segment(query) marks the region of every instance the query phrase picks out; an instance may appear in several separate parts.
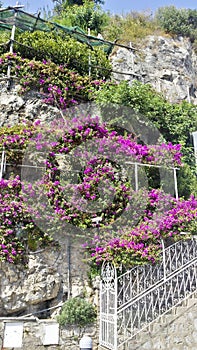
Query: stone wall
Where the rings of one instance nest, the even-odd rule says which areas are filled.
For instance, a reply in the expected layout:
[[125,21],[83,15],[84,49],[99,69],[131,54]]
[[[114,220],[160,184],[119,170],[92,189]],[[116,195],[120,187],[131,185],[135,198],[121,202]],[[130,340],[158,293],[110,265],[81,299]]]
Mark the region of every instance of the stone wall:
[[58,324],[51,320],[42,320],[22,321],[22,318],[17,320],[8,320],[0,321],[0,349],[5,350],[13,348],[3,348],[3,342],[4,330],[6,322],[10,324],[10,322],[13,324],[17,322],[22,323],[23,325],[22,347],[16,349],[31,350],[75,350],[79,350],[79,342],[83,335],[85,334],[91,337],[93,341],[93,349],[96,350],[98,349],[98,328],[96,324],[90,328],[86,328],[85,330],[81,330],[78,328],[69,327],[59,328],[59,337],[58,344],[49,345],[45,345],[44,337],[45,331],[43,326],[48,325]]
[[197,298],[189,298],[186,302],[184,307],[184,302],[181,306],[177,306],[173,311],[173,312],[163,316],[156,322],[151,325],[148,332],[143,332],[140,336],[133,340],[125,350],[160,350],[197,350]]
[[0,270],[0,316],[16,316],[25,315],[30,313],[39,312],[38,317],[50,317],[54,310],[50,312],[40,312],[41,310],[50,308],[66,300],[71,296],[85,296],[96,305],[98,304],[97,296],[98,284],[92,286],[87,275],[88,268],[87,264],[83,262],[83,251],[81,247],[83,240],[79,238],[72,241],[71,246],[67,237],[59,237],[59,241],[61,248],[48,248],[35,254],[30,254],[28,262],[26,266],[21,264],[15,265],[7,263],[1,263]]
[[[127,344],[123,345],[120,350],[197,350],[197,298],[194,297],[189,299],[178,306],[170,313],[163,316],[141,332]],[[59,327],[59,343],[55,345],[43,345],[44,333],[44,325],[56,324],[56,320],[41,320],[34,318],[30,321],[19,318],[15,320],[10,320],[5,318],[4,320],[0,319],[0,349],[5,350],[2,346],[4,332],[5,322],[23,322],[23,344],[21,349],[26,350],[42,350],[46,349],[51,350],[79,350],[79,342],[83,334],[89,335],[93,340],[93,350],[105,350],[105,348],[99,346],[98,341],[99,319],[96,324],[82,331],[75,327]]]
[[13,88],[9,91],[6,90],[6,86],[2,84],[2,89],[0,89],[0,127],[7,125],[14,125],[21,122],[25,119],[32,121],[39,118],[43,122],[53,120],[61,117],[60,111],[55,107],[46,104],[42,102],[42,99],[39,93],[32,91],[28,93],[24,96],[17,95],[17,86],[13,86]]

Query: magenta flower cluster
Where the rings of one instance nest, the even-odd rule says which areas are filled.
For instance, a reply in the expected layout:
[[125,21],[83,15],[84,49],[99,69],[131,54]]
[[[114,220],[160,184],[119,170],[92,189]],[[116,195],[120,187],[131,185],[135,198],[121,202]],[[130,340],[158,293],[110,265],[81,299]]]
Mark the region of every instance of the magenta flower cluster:
[[[128,178],[120,170],[119,163],[127,161],[176,167],[181,165],[181,146],[163,143],[158,145],[140,145],[132,135],[122,136],[104,124],[100,124],[98,117],[90,117],[79,116],[73,120],[44,126],[37,119],[33,124],[25,122],[21,125],[13,127],[2,128],[0,134],[0,146],[6,150],[6,158],[16,164],[22,162],[22,151],[31,143],[36,150],[48,149],[49,154],[46,164],[47,171],[41,180],[33,184],[21,182],[19,177],[0,181],[0,260],[12,263],[21,259],[28,245],[32,249],[37,247],[40,242],[46,244],[51,242],[50,234],[55,224],[68,223],[84,228],[92,226],[92,219],[98,215],[102,217],[102,225],[111,224],[125,211],[131,210],[131,200],[134,195]],[[131,220],[126,220],[125,227],[121,227],[117,234],[112,233],[109,238],[96,236],[93,241],[84,244],[91,263],[99,265],[105,260],[113,261],[117,265],[123,264],[127,266],[138,263],[154,262],[159,259],[161,238],[168,238],[179,239],[182,231],[186,231],[192,233],[196,233],[197,205],[197,200],[193,196],[188,200],[177,200],[159,190],[152,190],[148,193],[138,194],[138,207],[133,206],[133,216],[139,217],[138,224]],[[70,106],[75,106],[78,102],[90,100],[92,91],[100,88],[105,81],[99,80],[93,81],[67,69],[68,67],[44,60],[40,62],[34,60],[30,61],[15,54],[10,53],[0,56],[0,73],[7,73],[7,66],[11,64],[13,73],[18,77],[22,94],[33,88],[38,89],[45,103],[54,105],[63,110]],[[70,154],[73,159],[85,161],[85,165],[78,177],[78,182],[73,184],[61,179],[57,154],[63,156]],[[33,218],[44,219],[48,222],[48,226],[43,234],[34,223]],[[87,204],[96,209],[98,203],[98,209],[91,214],[86,210]],[[50,141],[46,136],[52,133],[56,135],[55,141]],[[89,141],[93,142],[97,151],[96,155],[92,153],[92,145]],[[139,216],[140,202],[146,203]],[[48,199],[48,203],[41,202],[44,194]],[[114,159],[107,159],[107,153],[114,155]],[[85,151],[81,146],[86,144]],[[69,168],[69,164],[65,163],[65,167]]]
[[[40,240],[32,218],[45,216],[49,225],[49,230],[54,224],[54,212],[56,221],[68,222],[81,227],[90,227],[94,216],[98,214],[102,216],[103,225],[112,223],[126,208],[131,195],[131,186],[128,180],[118,167],[118,160],[125,156],[138,161],[151,163],[155,160],[154,147],[139,145],[131,136],[119,136],[115,131],[109,130],[107,126],[99,123],[99,118],[89,116],[85,118],[82,116],[66,123],[63,121],[43,126],[38,119],[32,125],[24,123],[20,126],[7,128],[0,136],[1,146],[5,148],[7,155],[14,159],[13,149],[24,148],[31,142],[35,149],[40,149],[48,147],[49,155],[46,164],[47,170],[42,180],[34,184],[21,184],[19,178],[1,181],[0,224],[1,245],[0,252],[0,259],[13,262],[23,256],[24,248],[27,243],[27,235],[29,242]],[[92,260],[98,263],[105,259],[113,260],[115,256],[122,261],[133,258],[136,262],[144,260],[156,261],[160,235],[174,235],[185,228],[186,220],[189,225],[196,213],[195,200],[191,204],[191,200],[186,204],[174,203],[173,199],[167,200],[165,196],[153,189],[148,196],[149,202],[144,213],[144,220],[131,231],[128,226],[121,236],[95,246],[91,246],[90,251]],[[72,152],[72,158],[85,160],[86,165],[82,171],[78,183],[73,184],[62,182],[59,176],[59,166],[56,155],[66,155]],[[169,158],[175,159],[175,165],[180,162],[180,145],[168,145],[154,146],[159,149],[157,161],[163,164],[167,153]],[[26,188],[28,196],[34,200],[35,196],[46,194],[50,205],[53,209],[53,215],[44,208],[42,201],[37,200],[37,206],[31,207],[26,199],[20,192],[22,185],[24,195]],[[173,218],[165,223],[166,217],[161,220],[154,216],[155,208],[165,204],[165,201],[170,202]],[[98,200],[104,209],[92,214],[82,209],[88,203],[94,206]],[[101,181],[106,195],[110,194],[112,199],[110,202],[100,195],[99,185]],[[106,149],[116,156],[117,162],[104,157]],[[50,134],[51,130],[58,135],[54,141],[47,141],[45,136]],[[88,147],[88,141],[92,141],[96,144],[97,154],[92,154],[92,146]],[[180,213],[185,215],[180,223]],[[86,150],[80,148],[85,142]],[[49,233],[49,231],[44,233],[45,239]],[[39,233],[42,237],[43,233]]]
[[50,61],[44,60],[42,61],[30,60],[22,58],[15,53],[5,53],[0,58],[0,73],[6,73],[8,64],[11,64],[12,68],[12,74],[17,76],[21,87],[20,92],[25,93],[31,89],[39,90],[39,92],[43,97],[43,102],[55,106],[64,111],[67,107],[76,105],[78,102],[87,101],[92,88],[97,89],[103,84],[104,80],[96,80],[81,76],[76,72],[72,71],[65,65],[58,65]]
[[46,245],[53,240],[48,235],[39,230],[32,219],[32,212],[25,201],[24,195],[21,192],[22,184],[18,175],[14,178],[10,178],[9,180],[4,179],[0,180],[0,261],[7,261],[10,263],[22,261],[26,261],[25,253],[29,248],[34,249],[39,246]]
[[[128,267],[139,263],[155,262],[160,258],[161,248],[161,238],[173,238],[173,240],[180,239],[182,233],[196,234],[197,224],[197,200],[192,196],[187,200],[175,200],[175,199],[165,195],[162,191],[156,190],[151,190],[149,196],[148,211],[145,211],[143,220],[135,227],[125,234],[125,232],[118,237],[113,237],[107,240],[105,238],[97,236],[89,243],[88,242],[84,244],[84,249],[88,252],[90,264],[91,263],[99,265],[104,261],[113,261],[118,267],[122,264]],[[156,210],[160,201],[162,199],[164,206],[162,212]]]
[[23,249],[22,243],[17,236],[17,225],[23,225],[23,221],[26,216],[24,212],[23,201],[19,193],[21,184],[19,177],[9,180],[0,179],[0,243],[0,261],[7,261],[11,263],[15,261],[22,253]]

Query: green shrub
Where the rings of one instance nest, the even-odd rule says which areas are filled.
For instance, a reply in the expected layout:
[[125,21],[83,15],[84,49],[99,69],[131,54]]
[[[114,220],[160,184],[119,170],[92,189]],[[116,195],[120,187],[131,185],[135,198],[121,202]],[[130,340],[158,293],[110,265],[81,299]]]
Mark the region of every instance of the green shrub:
[[162,7],[157,10],[155,17],[158,23],[166,32],[174,34],[189,37],[193,42],[197,37],[197,10],[185,9],[184,8],[178,9],[174,6],[165,6],[167,7]]
[[79,297],[74,297],[76,298],[72,298],[65,302],[62,308],[61,313],[57,318],[58,322],[63,326],[76,325],[80,327],[83,327],[88,325],[94,322],[96,318],[96,313],[95,309],[92,304],[88,302],[84,299],[82,299]]
[[131,41],[137,43],[138,39],[142,39],[148,35],[153,34],[157,28],[157,26],[150,13],[146,13],[130,12],[124,16],[116,15],[111,16],[108,26],[104,29],[103,34],[104,38],[112,41],[119,38],[119,42],[129,44],[127,43]]
[[129,86],[128,82],[124,81],[117,85],[117,84],[110,82],[103,85],[101,90],[93,92],[97,102],[101,107],[105,108],[110,103],[112,103],[107,114],[110,122],[117,125],[121,125],[126,128],[127,122],[127,117],[121,114],[121,109],[118,108],[118,105],[131,107],[138,115],[144,117],[154,124],[166,141],[174,143],[179,143],[182,145],[183,161],[190,166],[185,169],[180,170],[179,179],[180,195],[187,198],[196,186],[195,161],[193,146],[190,137],[190,133],[197,130],[197,107],[184,101],[179,104],[171,104],[161,95],[155,92],[151,86],[147,84],[145,85],[136,81],[132,86]]
[[[31,33],[27,32],[17,35],[17,41],[24,45],[29,46],[27,47],[18,44],[14,46],[14,51],[19,53],[22,57],[31,59],[42,60],[50,60],[57,64],[66,64],[68,68],[74,70],[80,74],[84,75],[88,74],[89,66],[89,56],[91,59],[91,64],[97,67],[91,67],[91,77],[96,78],[103,77],[103,74],[107,79],[110,75],[111,65],[102,49],[103,48],[96,48],[92,50],[85,44],[78,42],[74,39],[66,35],[61,36],[57,33],[52,32],[48,33],[35,31],[37,32]],[[97,69],[98,66],[104,68],[104,70]]]
[[10,46],[9,42],[10,38],[10,33],[8,31],[4,30],[0,30],[0,54],[1,54],[9,50],[9,46]]
[[197,196],[197,179],[195,171],[195,169],[190,167],[189,165],[185,163],[180,169],[177,173],[178,183],[178,187],[179,197],[182,197],[189,198],[189,197],[191,193],[195,196]]

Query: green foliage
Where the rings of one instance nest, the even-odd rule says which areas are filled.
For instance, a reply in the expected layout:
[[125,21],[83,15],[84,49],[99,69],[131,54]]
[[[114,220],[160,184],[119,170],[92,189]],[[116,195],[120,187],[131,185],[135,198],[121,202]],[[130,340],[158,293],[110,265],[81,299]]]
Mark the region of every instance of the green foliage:
[[78,26],[84,30],[86,33],[88,30],[88,28],[96,34],[97,34],[102,31],[103,27],[107,25],[108,19],[109,18],[107,14],[102,10],[100,6],[96,5],[91,1],[85,0],[83,4],[83,6],[78,6],[77,4],[72,6],[64,6],[62,10],[60,15],[56,18],[53,19],[57,22],[58,22],[63,25],[68,26]]
[[4,30],[0,30],[0,54],[1,54],[9,50],[9,46],[10,34],[9,32]]
[[197,37],[197,10],[185,9],[184,8],[178,9],[174,6],[165,6],[167,7],[162,7],[157,10],[155,17],[159,24],[166,32],[174,34],[189,37],[193,42]]
[[45,60],[41,61],[31,60],[22,58],[15,54],[7,53],[0,56],[0,73],[6,74],[8,65],[12,66],[11,74],[17,77],[20,88],[19,93],[25,93],[31,89],[38,90],[43,97],[43,101],[63,109],[78,102],[85,102],[89,100],[90,91],[95,88],[98,89],[103,84],[103,80],[93,80],[89,77],[84,75],[82,76],[75,72],[70,70],[64,65],[58,65],[50,61]]
[[91,57],[91,64],[95,66],[99,66],[107,69],[108,70],[100,70],[96,67],[92,67],[91,72],[91,77],[96,78],[103,77],[103,73],[107,77],[111,76],[110,75],[111,64],[106,57],[102,49],[96,48],[92,50],[85,44],[80,43],[66,35],[62,37],[57,33],[52,32],[48,33],[41,32],[37,32],[31,33],[25,32],[21,34],[18,34],[17,39],[21,44],[28,46],[16,45],[14,49],[16,51],[25,58],[40,60],[46,59],[51,61],[57,64],[66,64],[67,68],[73,69],[82,75],[88,74],[89,64],[89,57]]
[[[57,11],[61,11],[63,7],[64,8],[76,5],[78,6],[82,6],[83,5],[85,1],[83,0],[52,0],[55,4],[55,10]],[[88,1],[96,4],[102,4],[105,2],[102,0],[93,0],[95,1],[90,0]]]
[[145,37],[153,33],[158,27],[155,22],[150,13],[146,13],[130,12],[124,16],[114,15],[110,16],[109,25],[103,30],[103,36],[107,39],[112,41],[118,38],[121,43],[127,43],[131,41],[137,43],[137,40]]
[[180,104],[172,104],[166,101],[164,97],[160,94],[156,93],[154,89],[148,84],[143,84],[137,81],[135,81],[131,87],[127,81],[124,81],[119,84],[109,82],[103,85],[102,89],[95,92],[97,102],[101,105],[104,104],[111,103],[131,107],[136,112],[146,117],[157,126],[166,140],[176,143],[180,143],[184,146],[187,146],[188,139],[190,135],[190,132],[194,131],[197,127],[197,107],[184,101]]
[[63,326],[70,325],[76,325],[80,327],[84,327],[94,322],[96,318],[96,313],[95,309],[92,304],[88,302],[84,299],[82,299],[79,297],[74,297],[76,298],[72,298],[65,302],[62,308],[61,313],[57,318],[58,322]]
[[[189,196],[191,193],[195,196],[197,196],[197,183],[195,169],[193,166],[192,168],[187,164],[185,163],[180,169],[177,173],[178,178],[179,190],[179,196],[189,198]],[[192,154],[193,150],[192,149],[190,153]]]
[[[165,140],[174,143],[180,143],[182,146],[182,152],[184,156],[184,162],[188,164],[192,169],[187,168],[187,175],[190,179],[186,186],[184,178],[184,172],[182,169],[179,177],[180,195],[187,197],[196,186],[195,165],[194,153],[190,137],[191,132],[197,130],[197,107],[184,101],[179,104],[172,104],[166,101],[163,96],[155,92],[151,86],[147,84],[145,85],[135,81],[132,86],[129,86],[128,82],[124,81],[119,84],[117,84],[110,82],[105,84],[102,89],[92,93],[96,96],[97,103],[101,106],[104,106],[111,103],[123,106],[130,106],[139,116],[143,116],[152,122],[156,126],[163,136]],[[123,126],[126,120],[124,116],[119,114],[113,109],[110,106],[109,115],[110,121]]]

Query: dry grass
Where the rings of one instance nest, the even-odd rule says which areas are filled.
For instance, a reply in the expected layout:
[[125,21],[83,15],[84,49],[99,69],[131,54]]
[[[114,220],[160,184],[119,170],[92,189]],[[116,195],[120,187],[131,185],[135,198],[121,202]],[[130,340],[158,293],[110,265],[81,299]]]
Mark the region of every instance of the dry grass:
[[142,13],[135,12],[131,12],[124,16],[116,15],[110,17],[110,22],[103,32],[104,38],[111,41],[118,39],[118,42],[127,45],[131,42],[136,44],[142,39],[149,35],[155,34],[159,32],[163,33],[156,22],[152,17],[153,16],[149,13],[144,12]]

